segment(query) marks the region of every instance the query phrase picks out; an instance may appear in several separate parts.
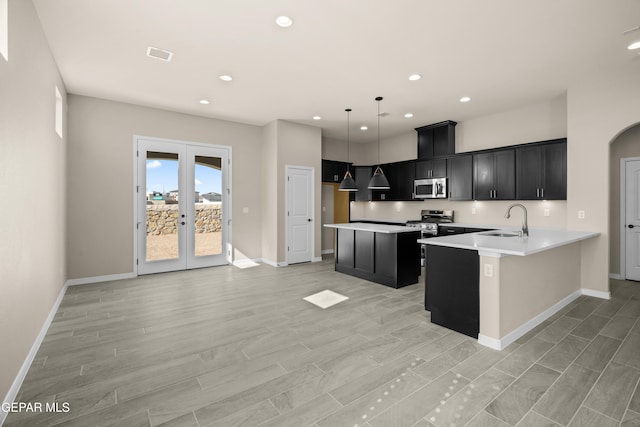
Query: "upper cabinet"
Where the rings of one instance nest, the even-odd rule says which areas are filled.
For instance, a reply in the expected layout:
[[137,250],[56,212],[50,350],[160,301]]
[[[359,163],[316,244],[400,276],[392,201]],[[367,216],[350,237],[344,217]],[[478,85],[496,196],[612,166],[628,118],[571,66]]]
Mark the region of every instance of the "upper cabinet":
[[567,149],[566,140],[560,140],[560,142],[542,145],[523,146],[516,149],[516,168],[517,172],[516,183],[516,197],[520,200],[566,200],[566,189],[567,173],[566,169],[567,157]]
[[413,200],[413,184],[415,177],[415,161],[405,161],[385,164],[381,165],[383,171],[389,182],[390,189],[385,191],[376,190],[372,191],[372,200],[385,201],[406,201]]
[[455,127],[457,123],[453,121],[442,122],[417,128],[416,129],[418,136],[418,145],[417,149],[418,155],[418,159],[429,159],[447,156],[455,154]]
[[490,152],[475,154],[473,159],[474,167],[474,188],[473,192],[475,200],[511,200],[515,199],[515,149],[504,149]]
[[459,155],[448,159],[447,160],[448,182],[448,196],[450,200],[459,201],[468,201],[473,199],[473,155]]
[[326,182],[339,183],[341,182],[347,170],[347,167],[351,165],[345,162],[326,160],[322,159],[322,182]]
[[447,159],[434,159],[432,160],[419,160],[415,162],[415,179],[446,177],[447,175]]

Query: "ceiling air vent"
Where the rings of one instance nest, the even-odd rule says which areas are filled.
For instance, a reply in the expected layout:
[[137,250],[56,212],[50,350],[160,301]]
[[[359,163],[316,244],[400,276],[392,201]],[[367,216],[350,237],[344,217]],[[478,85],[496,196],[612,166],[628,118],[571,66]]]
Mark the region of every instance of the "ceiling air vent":
[[147,56],[153,58],[161,60],[168,62],[170,61],[173,55],[173,52],[172,52],[154,47],[150,46],[147,49]]

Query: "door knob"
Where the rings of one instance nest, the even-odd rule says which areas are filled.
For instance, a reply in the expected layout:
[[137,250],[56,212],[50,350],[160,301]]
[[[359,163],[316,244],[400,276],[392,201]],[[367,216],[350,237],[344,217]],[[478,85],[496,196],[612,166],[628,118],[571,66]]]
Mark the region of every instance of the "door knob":
[[629,224],[628,227],[629,228],[631,229],[635,227],[633,224]]
[[181,221],[181,225],[185,225],[187,223],[183,221],[182,223]]
[[309,219],[306,220],[309,222],[311,222],[313,220],[309,218]]

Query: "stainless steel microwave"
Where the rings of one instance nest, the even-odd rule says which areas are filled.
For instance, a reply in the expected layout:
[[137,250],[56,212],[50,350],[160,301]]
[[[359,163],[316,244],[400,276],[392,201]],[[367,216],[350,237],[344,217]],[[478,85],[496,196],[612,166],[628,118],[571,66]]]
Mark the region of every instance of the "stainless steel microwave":
[[414,198],[418,199],[437,198],[447,198],[447,178],[430,178],[428,179],[419,179],[414,181]]

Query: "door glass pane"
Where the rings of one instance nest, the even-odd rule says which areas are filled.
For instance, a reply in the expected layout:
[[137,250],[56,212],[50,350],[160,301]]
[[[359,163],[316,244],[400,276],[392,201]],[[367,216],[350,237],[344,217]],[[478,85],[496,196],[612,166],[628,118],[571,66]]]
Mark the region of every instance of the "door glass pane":
[[222,253],[222,182],[221,157],[195,156],[195,200],[195,219],[194,224],[195,230],[195,256],[202,256],[217,255]]
[[146,261],[153,261],[179,258],[179,248],[178,223],[179,218],[178,191],[179,180],[178,153],[170,153],[154,152],[148,151],[146,161],[146,224]]

